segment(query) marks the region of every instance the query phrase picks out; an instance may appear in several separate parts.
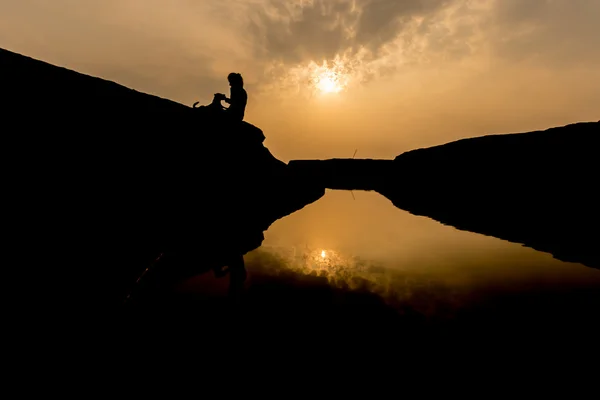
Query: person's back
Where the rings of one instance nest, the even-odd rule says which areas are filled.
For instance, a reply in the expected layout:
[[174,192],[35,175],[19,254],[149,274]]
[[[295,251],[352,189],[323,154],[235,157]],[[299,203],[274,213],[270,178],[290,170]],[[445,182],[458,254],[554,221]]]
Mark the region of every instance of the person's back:
[[237,73],[229,73],[228,80],[231,87],[230,92],[230,98],[226,98],[224,101],[230,105],[226,112],[231,119],[242,121],[244,117],[247,103],[247,93],[243,87],[243,80],[241,74]]
[[245,113],[245,108],[247,104],[247,93],[243,87],[236,88],[232,86],[230,93],[230,97],[229,101],[230,107],[228,108],[228,112],[232,118],[236,119],[243,120]]

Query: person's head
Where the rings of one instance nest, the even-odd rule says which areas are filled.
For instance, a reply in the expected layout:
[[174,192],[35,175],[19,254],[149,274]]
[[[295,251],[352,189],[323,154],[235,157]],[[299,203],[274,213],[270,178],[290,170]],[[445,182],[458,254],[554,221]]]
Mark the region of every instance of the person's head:
[[228,79],[230,86],[235,87],[243,87],[243,79],[241,75],[242,74],[232,72],[228,75]]

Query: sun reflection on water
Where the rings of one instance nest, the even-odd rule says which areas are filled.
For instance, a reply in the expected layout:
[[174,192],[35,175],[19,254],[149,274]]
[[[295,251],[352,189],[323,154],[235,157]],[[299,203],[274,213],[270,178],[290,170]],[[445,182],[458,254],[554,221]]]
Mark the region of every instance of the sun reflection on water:
[[330,248],[311,248],[307,246],[272,246],[265,245],[245,256],[247,267],[252,271],[273,275],[278,275],[292,272],[326,279],[331,286],[343,289],[366,291],[379,295],[383,300],[402,309],[408,305],[413,309],[425,315],[435,315],[442,318],[450,317],[461,301],[456,295],[455,288],[450,287],[424,271],[405,270],[397,266],[393,268],[377,260],[368,260]]
[[315,275],[325,277],[333,284],[339,283],[347,281],[353,277],[360,276],[373,278],[373,271],[378,269],[374,263],[370,263],[358,257],[344,254],[334,249],[326,248],[293,247],[263,246],[262,250],[278,258],[285,268],[306,274]]

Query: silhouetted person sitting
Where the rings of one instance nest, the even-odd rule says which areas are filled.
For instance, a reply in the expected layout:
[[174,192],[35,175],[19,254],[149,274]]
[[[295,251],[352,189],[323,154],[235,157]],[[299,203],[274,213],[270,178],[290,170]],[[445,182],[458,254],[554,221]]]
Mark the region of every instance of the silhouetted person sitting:
[[[243,79],[240,73],[231,73],[228,75],[228,79],[230,86],[230,97],[228,98],[223,94],[219,93],[215,93],[211,104],[207,106],[202,106],[197,108],[207,111],[216,116],[225,116],[227,119],[235,121],[241,121],[243,120],[247,103],[247,93],[243,87]],[[220,101],[224,101],[230,105],[228,108],[224,108]],[[195,109],[198,103],[197,101],[193,106]]]
[[226,112],[226,113],[230,119],[242,121],[243,120],[247,103],[247,93],[243,87],[243,79],[240,73],[231,73],[228,75],[228,79],[230,86],[230,98],[225,97],[223,100],[230,105]]

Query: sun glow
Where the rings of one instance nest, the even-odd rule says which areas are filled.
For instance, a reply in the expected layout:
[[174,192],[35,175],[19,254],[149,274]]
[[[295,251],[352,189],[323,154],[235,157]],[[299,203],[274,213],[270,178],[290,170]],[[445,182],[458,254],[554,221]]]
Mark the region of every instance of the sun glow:
[[350,71],[341,60],[337,60],[331,63],[324,62],[320,65],[312,62],[306,69],[308,73],[312,88],[318,93],[323,95],[330,94],[336,94],[344,91],[347,89],[350,79]]
[[343,88],[339,78],[336,74],[331,71],[327,71],[320,74],[315,80],[315,87],[322,93],[339,93]]
[[265,73],[274,77],[273,83],[269,89],[309,98],[318,97],[337,97],[357,87],[366,80],[364,56],[360,54],[348,54],[336,55],[332,60],[312,61],[288,67],[281,63],[274,63],[268,66]]

